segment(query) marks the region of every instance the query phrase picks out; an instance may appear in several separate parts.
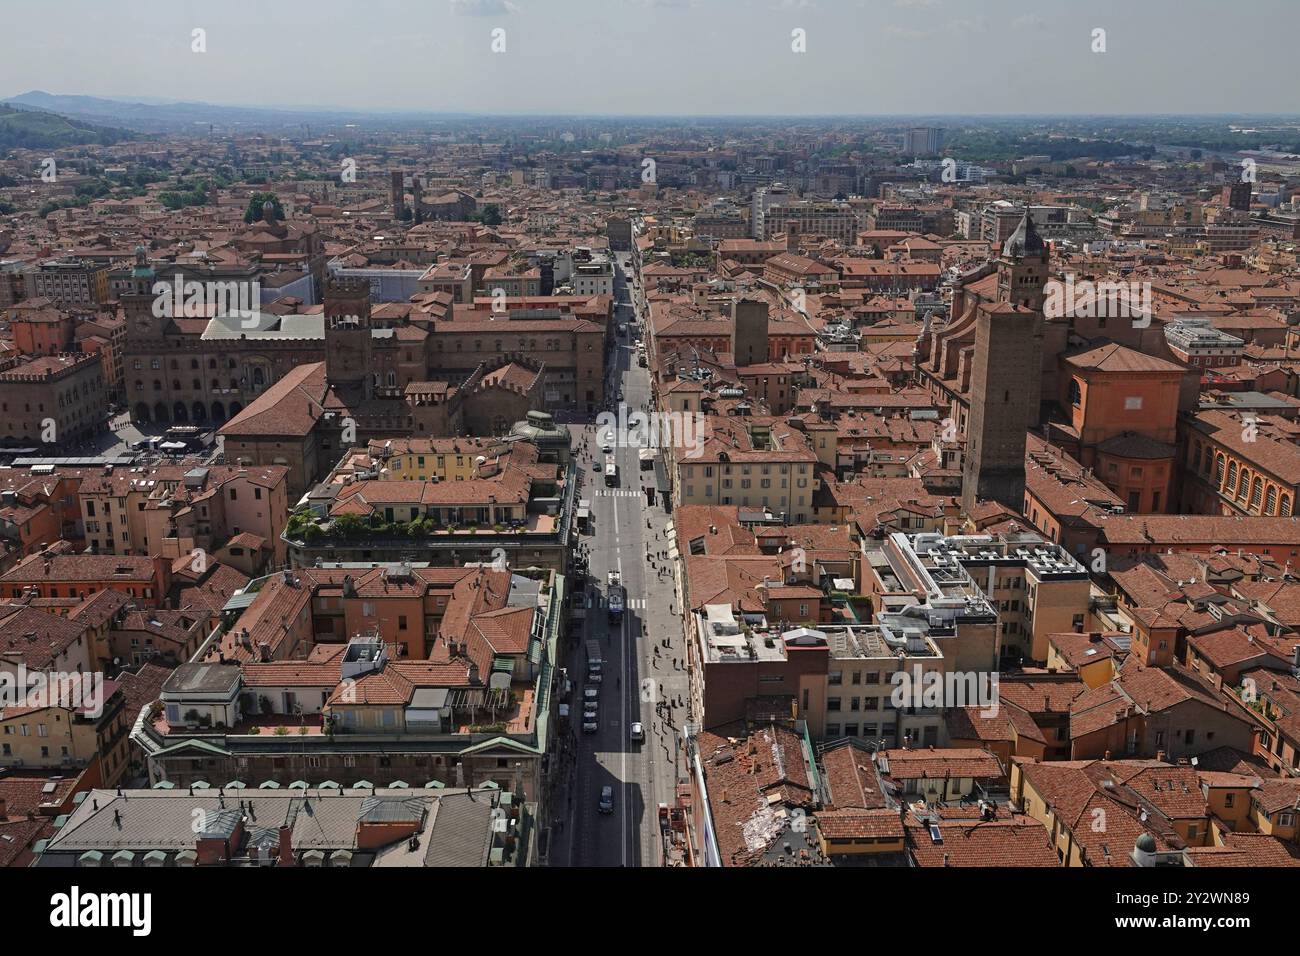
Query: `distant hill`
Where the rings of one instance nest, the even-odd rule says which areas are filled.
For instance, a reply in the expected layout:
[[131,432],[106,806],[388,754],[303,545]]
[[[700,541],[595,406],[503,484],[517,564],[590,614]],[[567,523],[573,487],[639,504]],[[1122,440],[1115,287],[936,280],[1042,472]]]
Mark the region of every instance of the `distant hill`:
[[22,109],[0,104],[0,149],[22,148],[43,149],[89,144],[111,145],[121,141],[134,138],[135,134],[123,129],[99,125],[36,109]]
[[154,100],[130,101],[80,95],[57,95],[39,91],[30,91],[3,101],[11,105],[50,111],[92,123],[106,123],[147,132],[187,132],[211,124],[226,129],[301,125],[308,120],[341,121],[357,117],[344,111],[223,106],[205,103]]
[[147,97],[129,100],[80,95],[62,95],[30,90],[1,102],[22,108],[45,110],[90,123],[101,123],[149,133],[207,133],[209,124],[221,132],[302,127],[308,124],[320,127],[345,128],[350,125],[364,125],[368,128],[386,127],[403,128],[416,121],[435,122],[464,114],[409,112],[362,111],[325,107],[253,107],[220,105],[191,101],[170,101]]

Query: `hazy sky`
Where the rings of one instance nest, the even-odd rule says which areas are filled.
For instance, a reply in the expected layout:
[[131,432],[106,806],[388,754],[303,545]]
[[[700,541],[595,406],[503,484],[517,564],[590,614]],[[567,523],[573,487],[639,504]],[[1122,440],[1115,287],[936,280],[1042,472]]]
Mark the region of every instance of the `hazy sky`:
[[[300,105],[495,113],[747,114],[1121,113],[1300,112],[1300,88],[1293,44],[1300,33],[1300,0],[799,0],[220,0],[11,0],[4,5],[0,57],[0,97],[38,88],[52,93],[173,98],[242,105]],[[206,30],[207,53],[191,52],[192,29]],[[792,30],[805,30],[806,53],[792,52]],[[492,53],[492,30],[504,29],[505,53]],[[1106,53],[1093,53],[1093,30],[1105,29]]]

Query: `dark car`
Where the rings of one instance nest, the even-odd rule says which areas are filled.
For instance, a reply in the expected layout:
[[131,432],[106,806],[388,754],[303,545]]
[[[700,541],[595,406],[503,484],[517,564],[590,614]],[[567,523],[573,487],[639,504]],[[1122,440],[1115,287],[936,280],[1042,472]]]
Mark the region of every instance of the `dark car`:
[[607,785],[602,787],[601,793],[598,803],[598,811],[603,814],[611,814],[614,809],[614,796],[612,786]]

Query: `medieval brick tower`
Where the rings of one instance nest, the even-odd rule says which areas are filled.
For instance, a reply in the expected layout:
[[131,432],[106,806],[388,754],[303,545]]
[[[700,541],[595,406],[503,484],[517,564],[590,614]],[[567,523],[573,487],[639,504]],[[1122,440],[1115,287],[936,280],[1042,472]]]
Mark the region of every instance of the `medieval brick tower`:
[[327,380],[332,387],[343,390],[358,390],[363,400],[373,397],[374,371],[372,364],[370,285],[366,279],[327,277],[324,304],[326,367]]
[[402,220],[405,207],[404,173],[400,170],[390,170],[390,198],[392,206],[392,216],[395,222]]
[[1043,302],[1049,271],[1049,252],[1027,211],[1017,229],[1006,241],[997,262],[998,303],[980,306],[976,318],[970,405],[963,472],[963,508],[970,513],[978,500],[995,500],[1020,513],[1024,506],[1026,430],[1039,422],[1044,324]]

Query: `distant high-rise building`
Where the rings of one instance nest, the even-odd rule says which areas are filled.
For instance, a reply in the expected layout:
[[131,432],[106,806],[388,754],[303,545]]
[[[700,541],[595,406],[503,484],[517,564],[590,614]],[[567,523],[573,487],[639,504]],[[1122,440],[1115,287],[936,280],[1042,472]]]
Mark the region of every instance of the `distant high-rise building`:
[[907,155],[918,157],[925,157],[936,156],[942,151],[944,143],[944,132],[942,128],[922,127],[909,130],[904,134],[904,147],[903,152]]
[[789,200],[793,197],[784,185],[777,183],[770,186],[763,186],[756,189],[752,198],[750,224],[752,238],[762,240],[766,238],[765,227],[765,221],[768,210]]
[[995,500],[1018,512],[1024,508],[1026,430],[1038,422],[1041,394],[1044,286],[1049,276],[1049,251],[1027,211],[1017,229],[1005,242],[997,263],[998,291],[996,304],[980,306],[977,311],[962,491],[963,506],[969,513],[979,500]]

